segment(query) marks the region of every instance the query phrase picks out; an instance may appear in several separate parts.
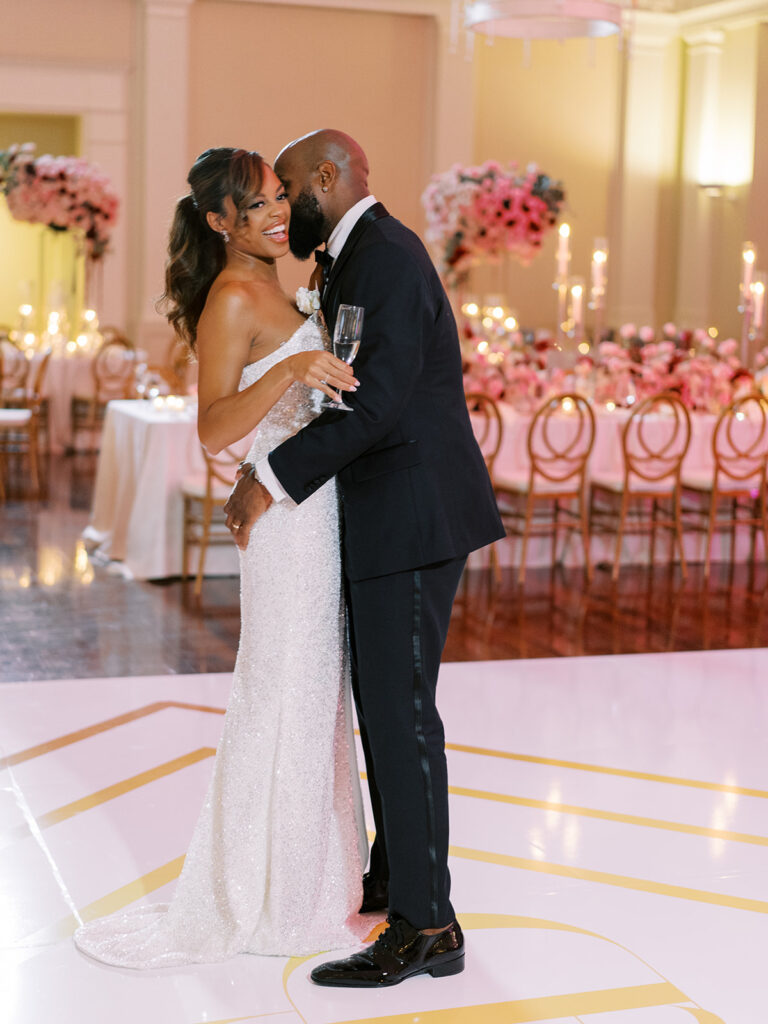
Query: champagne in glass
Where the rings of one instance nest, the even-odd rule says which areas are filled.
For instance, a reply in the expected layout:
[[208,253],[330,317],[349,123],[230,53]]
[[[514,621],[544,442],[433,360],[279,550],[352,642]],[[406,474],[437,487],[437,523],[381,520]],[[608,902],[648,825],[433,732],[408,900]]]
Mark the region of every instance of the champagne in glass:
[[[338,310],[332,343],[334,355],[349,365],[354,361],[360,345],[364,313],[364,307],[341,304]],[[321,408],[345,411],[353,411],[352,407],[344,402],[339,391],[339,400],[335,401],[327,398],[321,403]]]

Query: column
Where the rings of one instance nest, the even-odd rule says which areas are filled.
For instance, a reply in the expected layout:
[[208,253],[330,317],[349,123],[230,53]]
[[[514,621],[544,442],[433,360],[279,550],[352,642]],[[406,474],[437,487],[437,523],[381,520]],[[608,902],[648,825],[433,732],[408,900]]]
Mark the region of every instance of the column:
[[138,212],[139,229],[136,233],[132,287],[137,320],[133,330],[138,342],[149,351],[151,358],[162,358],[171,335],[166,320],[155,311],[155,304],[163,290],[167,237],[175,202],[186,190],[186,175],[188,171],[188,98],[189,10],[193,0],[143,0],[139,16],[139,57],[136,82],[137,142],[133,165],[135,187],[135,208]]
[[609,323],[654,324],[671,316],[672,299],[659,284],[661,280],[674,287],[674,260],[668,256],[670,219],[662,215],[675,200],[670,195],[674,188],[680,91],[680,52],[671,20],[652,15],[642,18],[639,14],[629,49],[623,56],[622,82],[616,162],[611,207],[610,249],[608,283]]
[[719,229],[717,212],[712,200],[700,186],[704,184],[721,184],[717,140],[721,63],[724,35],[721,30],[706,30],[686,37],[687,59],[685,90],[686,102],[683,124],[682,167],[677,296],[675,319],[679,326],[695,327],[710,326],[714,315],[712,297],[715,268],[715,236]]

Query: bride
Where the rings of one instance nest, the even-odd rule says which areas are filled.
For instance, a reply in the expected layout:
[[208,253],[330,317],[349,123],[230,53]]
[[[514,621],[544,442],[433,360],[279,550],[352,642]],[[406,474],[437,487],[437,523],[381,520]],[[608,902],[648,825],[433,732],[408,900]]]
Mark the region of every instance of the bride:
[[[113,966],[148,968],[223,960],[239,953],[305,955],[358,942],[372,926],[360,916],[362,865],[367,853],[351,727],[335,481],[329,481],[298,507],[287,501],[271,506],[252,531],[248,547],[241,555],[241,636],[232,689],[210,785],[171,904],[145,906],[83,925],[74,936],[80,950]],[[252,464],[315,416],[323,393],[336,398],[332,388],[356,390],[351,368],[324,350],[324,334],[316,316],[305,319],[279,286],[275,262],[288,251],[289,204],[278,177],[257,153],[220,147],[201,154],[188,175],[191,192],[178,202],[170,236],[165,298],[174,330],[191,344],[199,359],[199,437],[214,454],[258,428],[247,458]]]

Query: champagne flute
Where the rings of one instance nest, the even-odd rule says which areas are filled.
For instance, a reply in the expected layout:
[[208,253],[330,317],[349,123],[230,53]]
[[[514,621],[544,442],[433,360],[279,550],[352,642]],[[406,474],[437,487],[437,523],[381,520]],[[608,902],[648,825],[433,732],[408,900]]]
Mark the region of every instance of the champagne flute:
[[[349,365],[354,361],[361,342],[364,311],[363,307],[341,304],[338,309],[332,344],[334,355]],[[325,399],[321,404],[321,408],[353,412],[353,408],[343,401],[339,391],[339,400]]]

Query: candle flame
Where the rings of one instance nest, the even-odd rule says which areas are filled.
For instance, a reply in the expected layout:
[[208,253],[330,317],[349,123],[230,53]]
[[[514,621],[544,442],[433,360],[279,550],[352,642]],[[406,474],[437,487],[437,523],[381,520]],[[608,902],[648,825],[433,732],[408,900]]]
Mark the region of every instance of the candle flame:
[[561,237],[566,238],[570,237],[570,225],[566,223],[562,223],[559,228],[559,233]]

